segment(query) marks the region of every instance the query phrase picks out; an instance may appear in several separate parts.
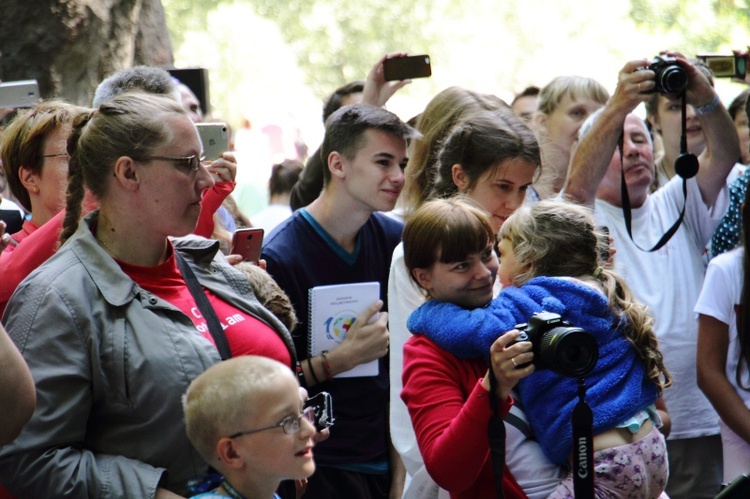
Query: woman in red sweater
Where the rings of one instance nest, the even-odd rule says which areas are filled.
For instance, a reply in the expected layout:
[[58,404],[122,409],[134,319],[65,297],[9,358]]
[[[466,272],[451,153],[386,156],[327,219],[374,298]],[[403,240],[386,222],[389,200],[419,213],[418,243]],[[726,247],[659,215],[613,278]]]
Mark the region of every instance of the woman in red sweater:
[[[427,471],[440,487],[448,491],[453,499],[488,499],[497,497],[497,483],[490,452],[488,425],[493,414],[490,405],[490,368],[485,359],[461,359],[438,346],[424,335],[413,335],[404,346],[403,389],[401,396],[408,408],[419,446]],[[443,271],[442,281],[448,283],[443,292],[456,294],[475,305],[492,299],[498,260],[493,256],[494,236],[493,229],[486,225],[486,238],[480,241],[463,234],[454,234],[455,248],[428,248],[421,242],[425,239],[407,223],[403,236],[405,264],[409,270],[421,267],[424,259],[435,258],[433,271]],[[501,336],[493,347],[491,368],[499,382],[495,392],[501,417],[505,416],[513,403],[510,391],[517,381],[531,373],[533,366],[515,370],[509,359],[518,354],[518,345],[505,349],[519,334],[514,331]],[[504,498],[526,498],[525,494],[504,465],[501,485]],[[453,254],[467,252],[480,257],[453,263]]]

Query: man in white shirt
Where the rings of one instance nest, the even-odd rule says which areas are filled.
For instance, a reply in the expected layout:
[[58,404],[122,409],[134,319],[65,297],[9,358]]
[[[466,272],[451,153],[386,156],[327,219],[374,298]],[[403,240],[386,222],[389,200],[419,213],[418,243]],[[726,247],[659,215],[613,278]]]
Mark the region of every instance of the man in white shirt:
[[[672,423],[668,444],[670,476],[666,491],[670,497],[711,498],[718,492],[722,477],[722,454],[716,413],[696,384],[696,354],[697,326],[692,311],[700,291],[705,269],[703,254],[705,247],[727,206],[726,178],[739,155],[739,146],[732,120],[705,76],[679,54],[672,53],[687,75],[686,99],[695,109],[706,138],[706,147],[699,157],[700,169],[695,177],[687,181],[687,200],[683,201],[682,178],[676,177],[652,194],[648,191],[654,175],[653,143],[644,122],[632,112],[638,104],[654,98],[654,71],[640,69],[649,65],[647,60],[630,61],[620,71],[617,89],[607,105],[589,119],[580,130],[580,141],[574,154],[565,187],[565,194],[569,199],[595,207],[597,218],[608,227],[617,251],[614,257],[615,268],[626,280],[638,299],[649,307],[655,319],[655,330],[674,384],[663,393]],[[651,248],[678,218],[684,203],[685,216],[681,226],[667,244],[650,253],[639,248]],[[628,235],[622,210],[621,173],[625,179],[632,208],[632,238]],[[622,152],[616,151],[621,133],[623,138]]]

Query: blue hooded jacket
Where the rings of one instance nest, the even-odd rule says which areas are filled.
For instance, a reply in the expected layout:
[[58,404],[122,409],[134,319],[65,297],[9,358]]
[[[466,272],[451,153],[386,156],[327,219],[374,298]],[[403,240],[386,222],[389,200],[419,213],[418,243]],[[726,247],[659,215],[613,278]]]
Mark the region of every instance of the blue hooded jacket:
[[[544,311],[558,314],[572,325],[583,329],[595,336],[599,349],[599,359],[594,368],[586,377],[586,401],[591,406],[594,417],[594,436],[614,427],[655,402],[658,396],[657,386],[648,378],[644,366],[635,349],[624,334],[625,319],[612,314],[605,295],[579,281],[561,278],[537,277],[520,287],[505,288],[487,307],[469,310],[451,303],[429,300],[409,316],[407,326],[413,334],[424,334],[442,348],[460,358],[480,358],[488,360],[491,345],[498,337],[518,324],[527,322],[534,313]],[[550,461],[562,465],[566,464],[572,448],[571,413],[578,400],[576,379],[562,376],[547,370],[538,370],[520,381],[517,388],[521,404],[527,415],[536,437]]]

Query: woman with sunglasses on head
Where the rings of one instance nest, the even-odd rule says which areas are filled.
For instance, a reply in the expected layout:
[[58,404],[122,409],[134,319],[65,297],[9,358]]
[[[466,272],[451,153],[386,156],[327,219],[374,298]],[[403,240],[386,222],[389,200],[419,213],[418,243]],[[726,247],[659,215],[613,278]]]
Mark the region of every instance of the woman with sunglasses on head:
[[[207,472],[207,466],[186,439],[180,399],[192,379],[220,360],[204,311],[214,310],[234,356],[249,353],[273,358],[293,368],[297,361],[291,337],[280,321],[259,304],[244,276],[227,263],[218,250],[218,242],[189,236],[199,219],[201,195],[215,183],[205,166],[200,163],[201,142],[194,126],[181,106],[169,97],[141,94],[122,94],[76,121],[68,144],[70,177],[62,248],[18,287],[7,307],[4,324],[26,360],[37,384],[37,411],[16,441],[0,450],[0,479],[11,492],[22,497],[181,497],[188,479]],[[99,207],[78,222],[85,186],[97,200]],[[200,285],[194,296],[186,283],[192,273]],[[209,307],[199,305],[203,294]]]

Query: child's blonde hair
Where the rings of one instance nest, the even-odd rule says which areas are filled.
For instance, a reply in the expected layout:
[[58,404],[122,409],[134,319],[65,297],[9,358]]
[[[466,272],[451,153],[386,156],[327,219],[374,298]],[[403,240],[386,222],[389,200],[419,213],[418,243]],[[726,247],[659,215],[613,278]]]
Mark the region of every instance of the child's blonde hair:
[[513,285],[520,286],[537,276],[562,277],[572,277],[599,284],[607,296],[612,312],[625,320],[622,325],[626,336],[635,348],[646,367],[647,376],[661,389],[671,385],[671,379],[665,367],[656,336],[653,330],[653,320],[647,312],[647,308],[638,302],[622,277],[607,268],[600,255],[608,253],[608,235],[596,227],[591,210],[583,206],[556,200],[544,200],[532,206],[524,205],[507,219],[501,228],[498,238],[510,240],[517,263],[524,270],[512,278]]
[[273,359],[251,355],[246,355],[226,360],[212,366],[192,381],[183,399],[187,437],[201,456],[210,465],[216,467],[220,465],[215,446],[221,438],[245,429],[243,425],[257,413],[264,410],[256,404],[259,393],[268,389],[271,381],[281,376],[290,376],[296,380],[289,367]]

